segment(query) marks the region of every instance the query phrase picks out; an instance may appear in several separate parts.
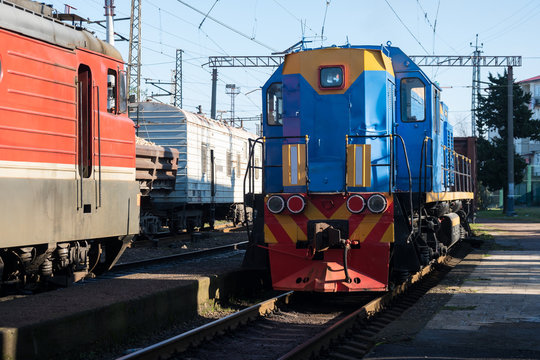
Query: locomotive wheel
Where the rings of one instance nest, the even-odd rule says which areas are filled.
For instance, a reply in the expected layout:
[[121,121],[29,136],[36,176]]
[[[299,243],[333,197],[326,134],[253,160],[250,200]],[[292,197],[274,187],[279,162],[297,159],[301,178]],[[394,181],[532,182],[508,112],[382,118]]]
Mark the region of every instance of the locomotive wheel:
[[403,283],[407,281],[409,277],[410,274],[408,270],[396,269],[394,269],[393,272],[393,276],[395,284],[398,285]]
[[2,284],[1,288],[2,292],[9,291],[17,292],[25,287],[27,278],[25,269],[24,264],[21,260],[19,256],[13,251],[9,252],[5,252],[4,261],[1,262],[2,269],[2,277],[0,283]]

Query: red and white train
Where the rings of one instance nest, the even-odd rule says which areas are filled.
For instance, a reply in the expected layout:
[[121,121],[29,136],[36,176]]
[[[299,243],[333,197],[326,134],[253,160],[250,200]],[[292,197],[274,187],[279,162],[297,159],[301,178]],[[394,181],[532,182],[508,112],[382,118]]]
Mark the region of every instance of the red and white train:
[[76,280],[91,272],[98,273],[108,270],[117,260],[130,240],[139,230],[139,185],[135,178],[135,131],[133,123],[127,116],[126,86],[124,63],[118,51],[85,30],[68,25],[54,18],[51,7],[32,2],[19,0],[0,1],[0,287],[11,283],[20,284],[37,277],[67,281]]

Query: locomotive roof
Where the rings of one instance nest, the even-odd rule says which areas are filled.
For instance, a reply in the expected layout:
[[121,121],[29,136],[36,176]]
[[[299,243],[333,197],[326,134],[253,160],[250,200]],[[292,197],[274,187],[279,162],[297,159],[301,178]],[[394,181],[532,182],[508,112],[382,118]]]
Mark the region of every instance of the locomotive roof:
[[87,30],[72,26],[62,22],[52,17],[52,8],[33,1],[19,0],[0,0],[0,28],[8,30],[69,49],[82,48],[97,52],[110,57],[123,61],[119,51],[109,44],[97,38]]
[[[315,48],[306,48],[297,50],[292,52],[287,55],[305,51],[309,51],[327,49],[354,49],[377,50],[381,52],[392,60],[392,66],[395,73],[415,71],[419,72],[435,86],[440,90],[441,90],[437,83],[432,82],[429,78],[417,64],[398,47],[394,46],[393,47],[390,42],[386,45],[350,45],[350,44],[339,46],[335,45]],[[278,71],[280,72],[281,67]]]

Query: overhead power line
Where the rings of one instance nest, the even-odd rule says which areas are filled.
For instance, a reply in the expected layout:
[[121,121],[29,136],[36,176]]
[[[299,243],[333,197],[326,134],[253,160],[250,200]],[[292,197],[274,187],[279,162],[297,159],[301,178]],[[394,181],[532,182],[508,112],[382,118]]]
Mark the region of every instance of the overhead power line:
[[[429,53],[421,43],[407,26],[400,17],[388,1],[389,0],[384,0],[401,23],[406,29],[409,33],[416,41],[421,47],[425,52],[426,54],[430,54]],[[177,0],[179,1],[181,0]]]
[[209,19],[230,30],[245,38],[254,42],[274,52],[277,51],[277,50],[259,41],[254,38],[247,35],[220,21],[208,15],[192,6],[181,0],[176,0],[180,3],[199,13]]

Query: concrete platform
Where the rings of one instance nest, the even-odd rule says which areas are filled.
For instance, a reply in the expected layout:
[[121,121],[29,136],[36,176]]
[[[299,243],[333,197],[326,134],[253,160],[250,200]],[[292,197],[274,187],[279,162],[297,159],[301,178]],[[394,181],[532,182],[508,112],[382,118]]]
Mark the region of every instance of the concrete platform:
[[29,359],[54,359],[65,358],[62,354],[73,353],[91,353],[96,346],[118,343],[139,332],[150,331],[180,321],[187,320],[197,314],[200,306],[212,302],[217,298],[235,294],[242,289],[254,287],[253,281],[257,281],[257,274],[240,270],[244,251],[236,251],[217,259],[191,260],[175,266],[156,269],[150,269],[146,272],[97,281],[91,281],[81,285],[76,284],[71,287],[7,301],[0,301],[0,352],[2,360]]
[[495,236],[494,241],[471,253],[449,274],[441,284],[426,294],[421,301],[404,313],[396,322],[379,334],[376,340],[378,345],[365,358],[372,359],[540,359],[540,223],[528,223],[509,222],[505,223],[484,223],[480,227]]

